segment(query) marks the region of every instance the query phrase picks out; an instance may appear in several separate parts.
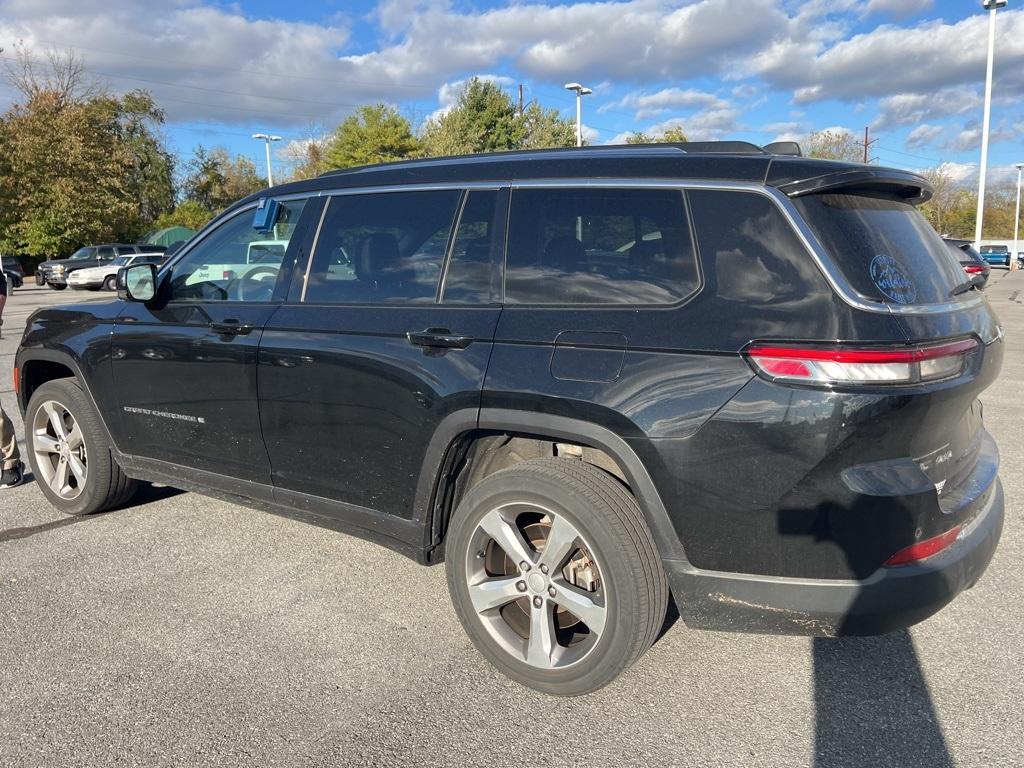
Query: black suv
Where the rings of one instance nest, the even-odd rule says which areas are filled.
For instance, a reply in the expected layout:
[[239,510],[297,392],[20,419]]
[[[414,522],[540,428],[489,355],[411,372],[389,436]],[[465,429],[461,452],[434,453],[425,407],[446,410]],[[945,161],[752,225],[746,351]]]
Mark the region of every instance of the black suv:
[[100,266],[109,262],[118,256],[141,253],[163,252],[166,246],[135,245],[119,243],[106,244],[81,247],[68,258],[46,261],[38,266],[35,277],[36,285],[47,285],[56,290],[64,290],[68,285],[67,278],[70,273],[78,270]]
[[717,629],[827,635],[882,633],[924,620],[978,580],[996,549],[1004,518],[997,448],[983,425],[979,395],[999,374],[1004,348],[1001,329],[988,304],[914,206],[932,194],[927,180],[899,170],[770,154],[751,144],[556,150],[413,161],[327,174],[245,198],[208,226],[163,267],[130,266],[117,275],[122,301],[42,310],[30,318],[15,364],[32,468],[46,496],[62,511],[79,515],[126,503],[140,479],[242,500],[373,540],[429,565],[444,560],[454,607],[477,647],[502,673],[545,692],[574,695],[605,685],[630,666],[658,637],[670,595],[687,625]]

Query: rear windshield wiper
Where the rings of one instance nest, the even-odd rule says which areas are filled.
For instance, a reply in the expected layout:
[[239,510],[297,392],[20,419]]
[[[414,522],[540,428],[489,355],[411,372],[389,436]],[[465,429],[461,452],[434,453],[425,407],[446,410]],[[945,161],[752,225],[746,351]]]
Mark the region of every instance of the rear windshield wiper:
[[950,291],[950,297],[954,297],[965,293],[975,287],[974,278],[958,285]]

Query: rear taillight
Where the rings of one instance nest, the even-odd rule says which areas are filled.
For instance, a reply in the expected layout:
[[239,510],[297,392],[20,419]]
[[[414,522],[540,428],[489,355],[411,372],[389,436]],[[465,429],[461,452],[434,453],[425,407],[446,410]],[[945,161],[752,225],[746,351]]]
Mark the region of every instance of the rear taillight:
[[936,345],[896,348],[808,347],[755,344],[746,351],[747,358],[757,371],[771,379],[810,384],[909,384],[932,381],[956,376],[964,370],[968,354],[977,347],[978,342],[972,338]]
[[914,544],[899,551],[885,562],[885,566],[900,566],[913,564],[935,555],[949,547],[959,536],[962,526],[958,525],[953,528],[937,536]]
[[965,265],[963,268],[966,274],[979,274],[984,272],[984,267],[977,265]]

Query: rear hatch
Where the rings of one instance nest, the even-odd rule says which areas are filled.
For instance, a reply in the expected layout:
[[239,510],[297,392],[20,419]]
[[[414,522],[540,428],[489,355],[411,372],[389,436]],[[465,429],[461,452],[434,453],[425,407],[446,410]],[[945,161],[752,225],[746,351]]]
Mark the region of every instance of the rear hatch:
[[[968,524],[983,509],[993,488],[999,460],[995,444],[984,429],[979,395],[998,375],[1003,356],[1002,331],[983,294],[975,287],[949,249],[908,198],[904,179],[898,190],[875,184],[869,188],[841,187],[796,196],[792,200],[833,264],[866,307],[891,313],[903,333],[903,340],[857,339],[857,348],[904,351],[921,356],[916,382],[892,382],[893,405],[871,428],[871,439],[861,443],[857,464],[846,472],[846,484],[892,497],[934,493],[938,504],[921,505],[919,541]],[[886,375],[884,365],[863,373],[875,391],[886,391],[885,381],[870,382],[870,377]],[[928,189],[923,186],[918,201],[927,197]]]

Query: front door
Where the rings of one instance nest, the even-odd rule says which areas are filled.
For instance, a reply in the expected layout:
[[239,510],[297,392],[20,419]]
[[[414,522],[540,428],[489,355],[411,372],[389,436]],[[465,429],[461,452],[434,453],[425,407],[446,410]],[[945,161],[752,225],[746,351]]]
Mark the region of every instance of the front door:
[[[262,437],[257,402],[257,353],[263,328],[277,307],[275,291],[287,283],[300,237],[294,237],[306,200],[292,200],[276,205],[276,218],[268,223],[249,207],[225,220],[161,273],[158,298],[147,304],[128,302],[115,324],[112,345],[112,369],[119,401],[119,444],[126,453],[269,485],[269,465]],[[282,251],[270,258],[261,248],[259,258],[254,258],[252,244],[269,240],[292,241],[288,259]]]
[[[443,190],[336,196],[329,198],[309,269],[297,274],[288,300],[267,324],[260,350],[261,415],[278,495],[296,505],[315,506],[310,496],[404,518],[413,518],[413,501],[427,446],[441,420],[458,409],[476,414],[500,310],[500,246],[504,224],[498,190]],[[358,510],[340,511],[328,503],[320,505],[338,515],[358,515]]]

